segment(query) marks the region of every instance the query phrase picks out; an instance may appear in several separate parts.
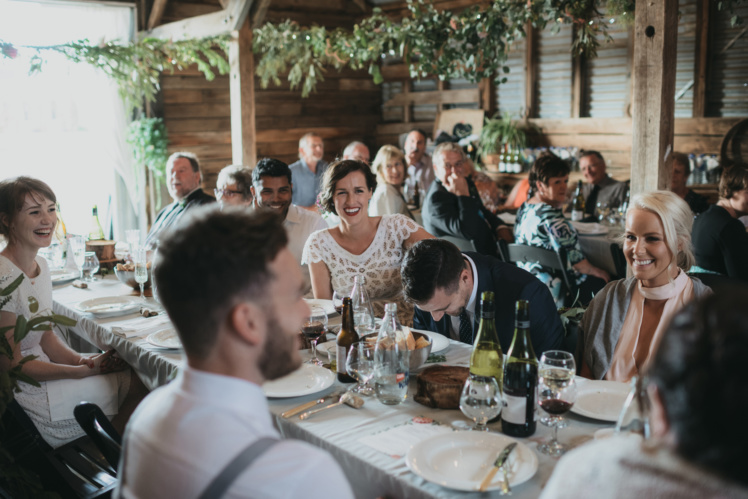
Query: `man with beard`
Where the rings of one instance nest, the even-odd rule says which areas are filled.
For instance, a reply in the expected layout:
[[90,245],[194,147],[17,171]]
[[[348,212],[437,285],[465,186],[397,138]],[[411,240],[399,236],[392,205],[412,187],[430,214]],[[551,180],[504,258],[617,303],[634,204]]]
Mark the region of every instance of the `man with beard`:
[[[270,209],[283,217],[283,224],[289,238],[288,247],[296,261],[300,263],[304,246],[310,234],[328,227],[320,215],[291,203],[293,192],[292,175],[288,165],[278,159],[264,158],[258,162],[252,173],[252,184],[251,191],[256,209]],[[305,284],[304,289],[305,295],[311,290],[310,274],[307,265],[302,265],[302,273]]]
[[[243,497],[282,498],[296,497],[329,498],[352,498],[354,494],[335,460],[318,448],[296,440],[282,440],[273,425],[261,384],[292,372],[301,365],[298,331],[311,310],[303,299],[301,270],[287,246],[286,234],[279,216],[267,210],[251,213],[235,207],[220,211],[217,207],[198,210],[188,215],[178,230],[170,230],[161,241],[155,273],[160,298],[179,335],[187,361],[173,382],[152,392],[136,409],[125,434],[117,496],[125,498],[175,497],[186,499],[200,497]],[[227,484],[226,490],[215,490],[215,483]],[[229,476],[224,472],[233,466],[237,472]]]
[[304,135],[299,142],[299,160],[289,166],[292,173],[293,184],[295,188],[293,195],[293,204],[316,211],[316,200],[320,190],[321,180],[328,166],[327,162],[323,160],[324,150],[324,144],[321,137],[315,133],[311,132]]
[[197,206],[214,202],[215,198],[204,192],[200,187],[202,178],[199,163],[196,155],[188,152],[176,152],[169,157],[166,164],[167,186],[169,192],[173,199],[172,203],[161,210],[151,227],[146,239],[146,246],[153,247],[157,245],[161,232],[165,229],[176,223],[183,213]]
[[407,136],[404,145],[404,151],[407,164],[407,171],[408,177],[407,182],[413,189],[417,181],[419,189],[424,192],[428,191],[435,177],[432,165],[432,159],[426,152],[426,136],[422,131],[415,129],[410,132]]

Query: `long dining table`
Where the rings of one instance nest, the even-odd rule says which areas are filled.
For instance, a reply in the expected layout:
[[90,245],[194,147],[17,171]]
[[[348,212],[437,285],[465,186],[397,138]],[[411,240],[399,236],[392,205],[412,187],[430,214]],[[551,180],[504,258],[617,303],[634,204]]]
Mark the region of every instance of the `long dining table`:
[[[282,418],[281,413],[299,405],[350,387],[337,381],[323,391],[299,397],[268,399],[269,407],[277,427],[284,437],[304,440],[331,453],[341,465],[358,498],[392,497],[405,498],[497,497],[499,492],[463,492],[447,488],[425,480],[411,471],[406,464],[405,454],[411,445],[438,432],[465,431],[467,420],[459,410],[443,410],[427,407],[413,401],[417,373],[411,373],[408,398],[397,406],[384,406],[374,397],[364,397],[366,403],[359,409],[343,406],[325,411],[302,421],[298,417]],[[161,324],[168,326],[168,318],[161,315],[145,319],[137,313],[102,319],[78,311],[75,307],[81,301],[98,297],[133,295],[132,289],[116,280],[112,275],[91,284],[88,289],[77,289],[68,284],[57,286],[53,293],[55,312],[77,319],[79,323],[70,330],[85,341],[101,349],[114,348],[120,356],[134,368],[147,386],[152,389],[167,383],[185,362],[182,351],[158,348],[147,341],[147,336]],[[520,498],[537,498],[558,461],[537,451],[538,443],[551,437],[551,430],[538,422],[536,434],[526,439],[521,439],[538,458],[537,472],[526,482],[513,487],[513,496]],[[591,439],[596,431],[613,425],[568,413],[569,427],[559,430],[559,440],[576,447]],[[448,347],[437,353],[446,357],[440,363],[462,366],[468,366],[471,346],[450,340]],[[147,332],[124,337],[121,332],[130,328],[139,328]],[[500,423],[488,425],[492,432],[499,432]],[[159,306],[150,298],[144,303],[152,308]],[[332,316],[331,323],[339,322],[339,316]],[[491,467],[489,462],[482,465],[487,470]],[[303,351],[304,358],[309,358],[309,352]]]

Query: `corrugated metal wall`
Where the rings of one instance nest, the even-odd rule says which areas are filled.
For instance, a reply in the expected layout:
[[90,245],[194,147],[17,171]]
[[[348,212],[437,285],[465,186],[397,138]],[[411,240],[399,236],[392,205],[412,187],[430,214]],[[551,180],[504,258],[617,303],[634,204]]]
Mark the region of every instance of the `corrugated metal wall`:
[[693,86],[680,96],[681,92],[694,78],[696,53],[697,23],[696,17],[698,0],[679,0],[679,17],[677,47],[676,78],[675,90],[677,98],[674,111],[675,117],[693,117]]
[[600,44],[597,57],[586,61],[586,74],[584,78],[583,95],[583,104],[581,115],[598,118],[618,118],[626,116],[626,108],[629,100],[631,69],[629,65],[629,27],[613,18],[605,18],[608,25],[608,32],[613,41],[607,42],[601,35],[599,38]]
[[506,82],[497,86],[496,97],[496,109],[502,114],[509,112],[516,117],[523,117],[527,106],[525,102],[525,40],[518,40],[513,46],[508,55],[506,66],[510,67],[510,72],[501,76],[507,78]]
[[748,115],[748,33],[745,34],[732,45],[724,54],[719,53],[748,25],[748,5],[742,5],[735,10],[743,19],[744,24],[734,28],[730,26],[730,16],[726,13],[715,13],[711,41],[711,51],[709,71],[709,82],[707,88],[707,116],[737,117]]
[[571,114],[572,86],[572,58],[570,49],[572,41],[572,26],[567,24],[560,25],[560,30],[554,34],[552,30],[555,24],[551,23],[543,30],[537,34],[537,56],[536,60],[537,82],[537,118],[569,118]]

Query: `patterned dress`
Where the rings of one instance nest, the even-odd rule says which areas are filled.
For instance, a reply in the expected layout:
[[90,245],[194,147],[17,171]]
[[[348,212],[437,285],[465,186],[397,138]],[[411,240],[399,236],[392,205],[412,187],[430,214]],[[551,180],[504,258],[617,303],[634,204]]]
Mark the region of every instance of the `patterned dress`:
[[329,229],[322,230],[312,233],[307,241],[302,257],[302,264],[324,262],[330,272],[332,288],[337,291],[349,292],[353,286],[354,276],[363,275],[366,279],[366,287],[377,317],[382,317],[385,302],[397,302],[399,321],[405,325],[412,325],[414,308],[412,304],[405,300],[402,291],[400,266],[405,253],[404,242],[421,227],[404,215],[396,214],[383,216],[371,245],[361,255],[355,255],[342,248],[330,234]]
[[[566,263],[567,275],[580,286],[585,280],[587,276],[576,271],[572,266],[585,259],[580,247],[576,230],[564,216],[561,210],[544,203],[523,203],[518,212],[514,229],[516,243],[531,246],[554,250],[564,248],[567,259]],[[544,267],[536,262],[518,262],[518,266],[530,272],[549,287],[558,307],[562,307],[564,303],[563,275],[558,271]]]

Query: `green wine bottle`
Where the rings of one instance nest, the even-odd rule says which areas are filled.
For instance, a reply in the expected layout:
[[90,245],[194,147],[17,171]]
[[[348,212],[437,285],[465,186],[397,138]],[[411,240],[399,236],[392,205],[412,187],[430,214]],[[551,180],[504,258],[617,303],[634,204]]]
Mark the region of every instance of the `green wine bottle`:
[[481,304],[480,321],[478,330],[470,360],[470,373],[481,376],[493,376],[501,389],[503,383],[503,363],[502,352],[495,325],[495,316],[494,293],[490,291],[484,291],[481,296]]
[[536,392],[538,380],[538,362],[531,343],[530,328],[529,301],[519,300],[516,304],[515,327],[514,337],[507,354],[507,359],[505,363],[503,383],[504,405],[501,414],[502,430],[505,434],[516,437],[528,437],[536,432]]

